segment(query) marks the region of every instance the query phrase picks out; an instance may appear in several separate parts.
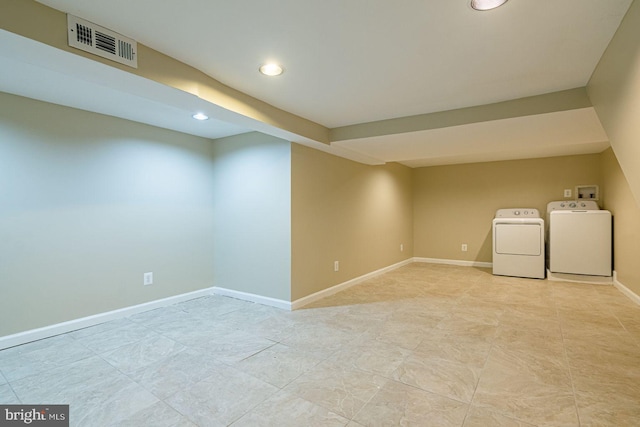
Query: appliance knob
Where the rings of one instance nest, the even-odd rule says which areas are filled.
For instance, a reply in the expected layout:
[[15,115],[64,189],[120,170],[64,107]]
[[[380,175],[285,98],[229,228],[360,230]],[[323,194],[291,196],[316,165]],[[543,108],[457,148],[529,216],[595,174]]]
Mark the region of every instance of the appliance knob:
[[571,203],[570,206],[572,208],[576,207],[577,206],[576,203]]

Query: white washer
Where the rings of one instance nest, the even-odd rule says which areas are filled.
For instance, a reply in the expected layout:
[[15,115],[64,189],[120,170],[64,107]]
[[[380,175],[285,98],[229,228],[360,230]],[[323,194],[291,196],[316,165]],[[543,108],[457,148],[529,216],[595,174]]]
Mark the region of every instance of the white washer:
[[549,227],[548,243],[549,261],[549,272],[554,273],[610,277],[612,273],[612,217],[609,211],[601,210],[595,201],[562,201],[560,202],[550,202],[547,206],[547,211]]
[[544,219],[540,218],[539,210],[531,208],[515,208],[511,209],[501,209],[497,211],[493,223],[493,275],[499,275],[545,279],[545,271]]

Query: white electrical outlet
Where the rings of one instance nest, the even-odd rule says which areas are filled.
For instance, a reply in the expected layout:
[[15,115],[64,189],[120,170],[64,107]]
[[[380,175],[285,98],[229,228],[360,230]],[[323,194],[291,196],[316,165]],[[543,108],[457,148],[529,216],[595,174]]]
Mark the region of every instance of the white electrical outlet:
[[335,272],[339,271],[339,261],[334,261],[334,270]]
[[572,190],[570,189],[564,189],[564,197],[566,198],[570,198],[572,195]]
[[153,283],[153,273],[151,272],[147,272],[149,273],[144,273],[143,280],[143,285],[145,286],[154,284]]
[[462,244],[461,247],[461,251],[465,252],[469,249],[468,248],[467,244]]
[[403,244],[400,244],[400,251],[403,252]]

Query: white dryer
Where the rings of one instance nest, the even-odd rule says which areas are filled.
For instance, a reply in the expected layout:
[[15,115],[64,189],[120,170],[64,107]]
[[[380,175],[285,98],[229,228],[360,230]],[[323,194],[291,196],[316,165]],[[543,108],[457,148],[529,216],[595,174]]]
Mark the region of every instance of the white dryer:
[[539,210],[531,208],[514,208],[512,209],[501,209],[497,211],[493,223],[493,275],[499,275],[545,279],[545,234],[544,219],[540,218]]
[[549,273],[558,273],[609,277],[612,273],[612,217],[609,211],[601,210],[595,201],[586,200],[584,201],[566,201],[550,202],[547,206],[547,211],[549,227],[548,243],[549,261]]

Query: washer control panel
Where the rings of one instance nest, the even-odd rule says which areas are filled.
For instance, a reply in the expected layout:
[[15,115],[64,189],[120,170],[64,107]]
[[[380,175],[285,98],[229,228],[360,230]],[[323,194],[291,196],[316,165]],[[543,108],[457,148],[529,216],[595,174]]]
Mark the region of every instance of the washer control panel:
[[509,209],[499,209],[496,213],[495,217],[498,218],[541,218],[538,210],[534,208],[511,208]]
[[598,207],[597,202],[588,200],[582,201],[560,201],[552,202],[548,203],[547,208],[547,213],[556,210],[600,210],[599,205]]
[[579,203],[575,202],[569,202],[567,203],[562,203],[560,204],[560,208],[567,208],[567,207],[572,209],[573,208],[586,208],[586,203],[582,202]]

